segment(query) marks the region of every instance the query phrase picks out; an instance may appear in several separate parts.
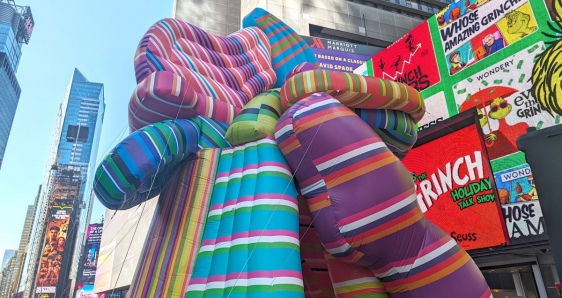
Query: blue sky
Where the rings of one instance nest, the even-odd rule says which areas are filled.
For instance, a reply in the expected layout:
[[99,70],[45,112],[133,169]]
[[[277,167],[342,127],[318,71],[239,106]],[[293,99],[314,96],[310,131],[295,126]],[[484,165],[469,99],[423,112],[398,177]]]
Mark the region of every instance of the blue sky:
[[[149,27],[159,20],[172,15],[173,0],[68,1],[16,0],[17,4],[31,7],[36,24],[30,43],[24,46],[22,57],[17,74],[22,92],[0,174],[0,256],[8,249],[17,249],[28,204],[33,204],[39,186],[43,181],[59,105],[71,78],[74,68],[78,68],[90,81],[104,83],[105,87],[106,112],[98,155],[98,162],[125,134],[116,139],[127,123],[127,102],[136,85],[133,64],[133,59],[139,40]],[[96,199],[91,222],[96,221],[105,213],[105,209]]]

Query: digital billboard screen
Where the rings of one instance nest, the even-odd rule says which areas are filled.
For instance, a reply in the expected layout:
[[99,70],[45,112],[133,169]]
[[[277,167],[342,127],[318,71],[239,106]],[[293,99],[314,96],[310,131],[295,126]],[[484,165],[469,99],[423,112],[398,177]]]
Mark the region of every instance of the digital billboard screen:
[[89,224],[86,235],[86,241],[83,252],[82,257],[82,268],[78,275],[78,279],[80,283],[85,284],[94,284],[99,253],[103,229],[103,224]]
[[[415,182],[418,203],[427,218],[445,231],[466,250],[471,250],[508,244],[505,226],[499,202],[496,198],[494,181],[479,128],[476,123],[475,112],[469,111],[443,122],[441,128],[424,130],[420,135],[419,142],[404,159],[403,162],[412,175]],[[460,126],[453,130],[451,125],[456,122]],[[438,136],[432,139],[432,135]]]
[[60,282],[67,282],[63,276],[70,262],[70,256],[75,236],[71,228],[73,212],[73,206],[79,194],[82,180],[63,176],[59,176],[54,179],[52,194],[49,201],[51,205],[45,238],[41,252],[41,256],[36,281],[35,293],[40,294],[46,297],[50,294],[56,294]]
[[357,68],[361,66],[373,56],[381,50],[381,48],[377,47],[363,45],[342,41],[313,37],[303,36],[303,38],[307,43],[313,52],[319,63],[319,69],[353,73],[352,72]]

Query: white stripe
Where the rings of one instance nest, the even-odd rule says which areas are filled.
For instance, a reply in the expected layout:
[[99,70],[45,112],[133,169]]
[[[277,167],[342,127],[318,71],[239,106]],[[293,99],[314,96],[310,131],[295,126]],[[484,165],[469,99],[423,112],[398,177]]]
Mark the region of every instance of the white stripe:
[[333,255],[335,254],[342,253],[346,251],[351,247],[348,243],[344,243],[344,244],[338,247],[330,249],[326,249],[329,253]]
[[286,174],[288,176],[292,176],[291,172],[285,168],[276,166],[261,166],[263,167],[259,167],[256,169],[249,169],[244,171],[240,173],[235,173],[231,174],[227,177],[223,177],[217,178],[215,184],[227,182],[234,179],[238,179],[241,178],[246,175],[258,174],[259,173],[271,171],[272,172],[278,172]]
[[269,139],[262,139],[257,141],[245,143],[244,145],[237,146],[233,148],[223,149],[221,155],[230,154],[235,153],[233,152],[244,150],[250,147],[257,146],[261,144],[277,144],[275,140]]
[[427,254],[416,259],[414,263],[403,266],[398,267],[394,267],[391,269],[383,273],[377,275],[377,277],[381,278],[390,276],[399,273],[403,273],[411,271],[411,270],[420,266],[438,257],[454,247],[457,244],[456,241],[451,239],[447,242],[435,250]]
[[352,280],[335,283],[332,285],[336,288],[344,287],[347,286],[354,285],[362,283],[373,282],[380,282],[378,281],[380,280],[375,277],[363,277],[365,278],[360,278]]
[[416,201],[416,194],[414,193],[405,199],[400,201],[399,202],[380,211],[361,219],[351,223],[345,225],[339,228],[341,233],[345,233],[361,227],[366,225],[370,223],[385,217],[403,208]]
[[254,243],[290,243],[295,245],[299,245],[299,239],[295,237],[285,236],[253,236],[251,237],[245,237],[227,241],[221,242],[211,245],[205,245],[201,246],[199,252],[205,252],[214,251],[219,249],[230,248],[239,245],[246,245]]
[[203,284],[192,284],[188,286],[188,291],[203,291],[213,289],[222,289],[236,285],[236,287],[244,287],[262,285],[268,286],[277,285],[288,284],[300,286],[303,286],[303,282],[301,278],[287,277],[280,277],[273,278],[262,278],[240,279],[232,279],[225,282],[211,282]]
[[330,98],[313,104],[309,106],[304,107],[300,109],[295,112],[293,118],[298,116],[309,111],[317,108],[322,106],[329,105],[337,103],[339,103],[340,102],[332,98]]
[[341,163],[358,156],[367,152],[381,148],[386,147],[385,142],[375,142],[377,143],[372,143],[353,150],[346,153],[338,156],[320,164],[316,166],[319,171],[322,171],[326,169]]
[[302,195],[306,195],[313,191],[326,186],[325,181],[322,179],[320,179],[320,180],[309,186],[302,188],[301,187],[301,191]]
[[288,132],[293,131],[293,127],[292,123],[290,123],[284,126],[276,132],[275,133],[275,138],[277,139],[281,137],[283,135]]
[[297,204],[291,201],[285,199],[279,198],[281,199],[259,199],[257,200],[240,202],[233,205],[230,205],[223,208],[209,211],[208,216],[209,217],[218,215],[238,209],[242,208],[249,207],[264,205],[282,205],[290,207],[296,210],[298,210]]

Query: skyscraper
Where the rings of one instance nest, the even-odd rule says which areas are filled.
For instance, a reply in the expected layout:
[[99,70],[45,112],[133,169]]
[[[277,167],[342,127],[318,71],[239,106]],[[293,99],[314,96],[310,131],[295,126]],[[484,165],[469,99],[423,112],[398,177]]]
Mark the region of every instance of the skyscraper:
[[6,265],[9,259],[13,257],[16,253],[16,250],[10,249],[8,249],[4,251],[4,253],[0,270],[4,268]]
[[[65,297],[71,272],[76,272],[79,255],[81,251],[91,204],[91,190],[99,141],[105,106],[103,84],[91,82],[77,69],[75,69],[59,110],[44,182],[36,210],[29,252],[25,262],[20,290],[24,290],[24,297],[31,297],[37,293],[50,294],[50,297]],[[49,267],[54,267],[59,272],[58,276],[46,274]]]
[[33,29],[34,23],[30,8],[26,6],[19,6],[14,4],[13,0],[7,0],[8,3],[0,1],[0,167],[1,167],[9,136],[15,114],[20,97],[21,91],[16,75],[17,69],[20,61],[22,44],[28,43]]

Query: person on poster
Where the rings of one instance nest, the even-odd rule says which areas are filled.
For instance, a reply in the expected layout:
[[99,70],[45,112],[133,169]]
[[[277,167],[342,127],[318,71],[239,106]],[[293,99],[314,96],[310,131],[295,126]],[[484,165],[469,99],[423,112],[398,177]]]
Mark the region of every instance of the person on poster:
[[56,243],[58,239],[60,231],[60,228],[57,226],[52,226],[49,230],[49,237],[50,235],[49,241],[51,245],[51,246],[56,245]]
[[493,35],[499,35],[499,32],[496,32],[496,34],[487,34],[483,40],[483,45],[485,50],[484,57],[487,57],[500,50],[503,49],[504,45],[504,41],[503,37],[500,36],[496,38],[497,37]]
[[449,56],[449,60],[451,64],[450,71],[450,75],[453,75],[457,73],[463,69],[466,65],[466,63],[462,61],[461,60],[460,52],[459,51],[455,51]]
[[55,250],[60,254],[62,254],[64,252],[64,248],[66,239],[63,237],[59,237],[57,240],[57,244]]

